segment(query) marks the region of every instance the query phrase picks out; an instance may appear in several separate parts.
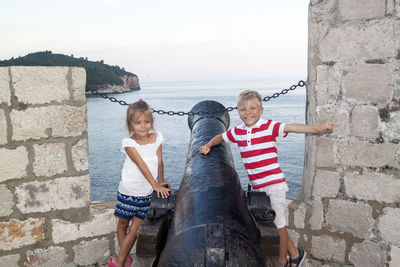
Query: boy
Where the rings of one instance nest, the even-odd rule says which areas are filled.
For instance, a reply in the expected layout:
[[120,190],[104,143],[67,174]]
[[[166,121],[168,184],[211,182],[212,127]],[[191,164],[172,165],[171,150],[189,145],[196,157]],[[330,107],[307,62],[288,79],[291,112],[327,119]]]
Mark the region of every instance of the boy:
[[[306,254],[302,249],[297,248],[289,238],[286,228],[286,223],[285,210],[287,209],[286,202],[286,193],[288,190],[284,175],[280,169],[277,156],[276,137],[286,137],[287,133],[291,132],[298,133],[312,133],[319,134],[331,132],[333,129],[333,124],[328,122],[320,126],[313,126],[302,124],[284,124],[270,120],[265,120],[261,118],[263,111],[261,95],[255,91],[245,90],[239,96],[237,105],[240,117],[243,123],[241,123],[224,133],[214,137],[206,144],[200,147],[200,153],[204,154],[208,154],[213,146],[217,145],[224,141],[237,144],[246,169],[253,188],[257,191],[263,191],[270,197],[272,209],[274,209],[276,213],[275,223],[278,229],[280,236],[280,249],[278,259],[281,265],[287,267],[296,267],[301,265],[305,258]],[[288,252],[290,257],[287,259]]]

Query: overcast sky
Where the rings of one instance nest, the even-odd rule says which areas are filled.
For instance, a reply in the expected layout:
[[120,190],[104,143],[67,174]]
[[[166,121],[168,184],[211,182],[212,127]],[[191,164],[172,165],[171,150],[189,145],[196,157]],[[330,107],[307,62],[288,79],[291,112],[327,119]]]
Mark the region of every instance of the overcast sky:
[[131,72],[136,73],[141,81],[234,81],[280,79],[296,80],[307,78],[307,34],[308,0],[286,0],[282,1],[260,0],[140,0],[35,0],[2,0],[0,22],[0,61],[40,51],[49,50],[55,53],[85,57],[93,61],[103,60],[107,64],[120,66]]

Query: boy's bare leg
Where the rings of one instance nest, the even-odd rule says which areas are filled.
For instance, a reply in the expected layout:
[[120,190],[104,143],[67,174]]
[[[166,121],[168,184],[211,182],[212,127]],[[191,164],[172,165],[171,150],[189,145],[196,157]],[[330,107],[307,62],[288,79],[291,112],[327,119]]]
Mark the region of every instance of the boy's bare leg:
[[280,243],[278,260],[283,267],[286,262],[287,262],[287,255],[289,252],[290,258],[294,259],[298,257],[298,252],[296,247],[289,237],[288,234],[286,227],[282,228],[278,229],[280,236]]

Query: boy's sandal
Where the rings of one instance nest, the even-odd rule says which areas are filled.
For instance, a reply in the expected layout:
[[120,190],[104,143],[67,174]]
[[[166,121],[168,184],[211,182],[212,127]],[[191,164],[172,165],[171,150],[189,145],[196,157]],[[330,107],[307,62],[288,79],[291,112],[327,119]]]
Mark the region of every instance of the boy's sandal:
[[294,266],[292,264],[296,264],[295,266],[298,267],[303,263],[306,257],[306,252],[303,250],[299,248],[298,249],[299,256],[295,259],[290,259],[290,266]]
[[107,260],[107,262],[109,266],[110,267],[117,267],[117,256],[110,258]]
[[290,259],[288,259],[284,265],[284,267],[290,267]]

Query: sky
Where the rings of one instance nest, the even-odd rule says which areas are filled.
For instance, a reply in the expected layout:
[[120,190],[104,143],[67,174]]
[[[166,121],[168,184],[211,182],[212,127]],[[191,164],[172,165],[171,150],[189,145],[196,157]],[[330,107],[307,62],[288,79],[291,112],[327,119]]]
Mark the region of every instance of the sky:
[[309,0],[286,0],[282,1],[258,0],[122,0],[2,0],[0,22],[0,61],[36,52],[49,50],[55,53],[87,58],[91,61],[103,60],[106,64],[119,66],[138,75],[140,81],[152,82],[209,81],[236,81],[276,79],[297,80],[307,78],[307,40],[308,8]]

